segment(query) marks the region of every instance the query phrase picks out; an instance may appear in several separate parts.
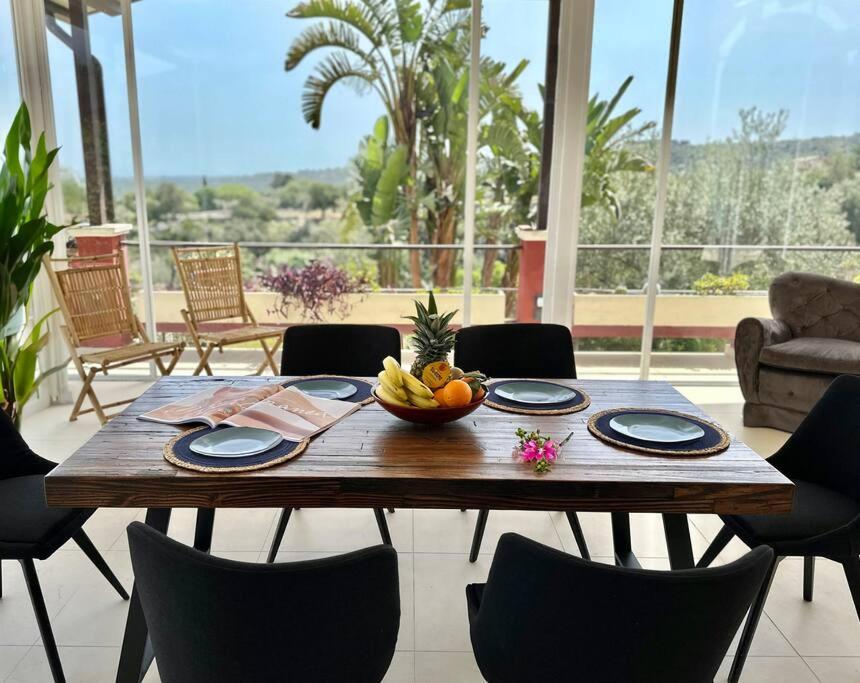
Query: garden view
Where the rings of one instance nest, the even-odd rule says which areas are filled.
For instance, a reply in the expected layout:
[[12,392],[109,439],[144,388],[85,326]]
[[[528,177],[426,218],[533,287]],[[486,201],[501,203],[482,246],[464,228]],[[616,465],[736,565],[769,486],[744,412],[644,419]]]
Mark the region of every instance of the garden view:
[[[294,274],[314,260],[336,267],[338,287],[378,290],[432,288],[454,290],[462,285],[462,260],[460,251],[390,249],[385,246],[462,243],[470,19],[470,2],[347,2],[335,4],[313,1],[298,3],[283,20],[301,28],[284,48],[286,73],[303,70],[302,114],[308,128],[325,132],[344,123],[328,119],[329,100],[345,88],[377,103],[382,111],[344,167],[247,175],[147,177],[147,205],[152,239],[188,242],[223,241],[296,243],[289,248],[260,246],[245,250],[245,269],[249,288],[283,285],[285,268]],[[810,270],[848,279],[860,277],[860,252],[792,250],[798,244],[855,247],[860,243],[860,133],[796,138],[787,133],[797,112],[750,106],[737,108],[731,132],[711,141],[673,140],[663,244],[685,246],[664,251],[659,278],[660,291],[723,295],[765,290],[774,276],[788,269]],[[589,108],[577,288],[582,292],[641,293],[645,287],[654,208],[660,123],[645,116],[635,95],[636,73],[593,95]],[[504,245],[476,251],[474,281],[481,289],[506,292],[505,316],[515,318],[515,292],[519,275],[518,226],[538,227],[538,199],[544,112],[531,84],[522,84],[529,60],[502,60],[485,54],[481,61],[476,228],[477,244]],[[87,215],[84,179],[66,168],[62,186],[69,216]],[[152,256],[155,289],[177,290],[178,285],[169,250],[155,246]],[[115,220],[134,223],[132,180],[115,177]],[[721,350],[720,339],[657,340],[658,349]],[[581,341],[585,348],[638,350],[639,339],[601,338]],[[301,244],[380,245],[376,248],[329,249]],[[587,245],[621,245],[609,250]],[[495,28],[484,26],[485,40]]]

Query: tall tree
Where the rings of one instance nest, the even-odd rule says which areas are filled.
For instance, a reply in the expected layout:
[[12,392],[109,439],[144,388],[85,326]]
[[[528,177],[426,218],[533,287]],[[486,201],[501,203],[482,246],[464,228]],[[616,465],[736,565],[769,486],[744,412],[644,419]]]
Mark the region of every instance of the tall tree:
[[[323,105],[328,92],[341,81],[361,90],[371,90],[379,97],[391,122],[396,143],[405,146],[410,174],[406,189],[406,199],[410,215],[409,242],[419,244],[419,209],[416,196],[418,114],[416,92],[429,58],[443,38],[457,26],[468,26],[470,0],[307,0],[295,6],[287,15],[291,18],[318,20],[294,40],[288,51],[285,66],[287,71],[294,69],[311,53],[324,48],[335,49],[322,58],[306,81],[303,97],[304,119],[314,128],[320,128]],[[420,253],[414,249],[410,254],[410,268],[413,287],[421,287]]]

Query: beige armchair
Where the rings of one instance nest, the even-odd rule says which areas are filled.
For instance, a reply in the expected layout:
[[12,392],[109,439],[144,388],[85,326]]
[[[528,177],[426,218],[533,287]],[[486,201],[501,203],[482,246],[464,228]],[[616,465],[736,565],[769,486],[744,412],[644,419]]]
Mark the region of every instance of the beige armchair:
[[810,273],[789,272],[776,278],[769,289],[769,301],[773,319],[747,317],[737,325],[735,340],[735,358],[740,385],[745,399],[743,418],[745,426],[765,426],[792,432],[836,376],[843,374],[860,375],[860,285],[846,281]]

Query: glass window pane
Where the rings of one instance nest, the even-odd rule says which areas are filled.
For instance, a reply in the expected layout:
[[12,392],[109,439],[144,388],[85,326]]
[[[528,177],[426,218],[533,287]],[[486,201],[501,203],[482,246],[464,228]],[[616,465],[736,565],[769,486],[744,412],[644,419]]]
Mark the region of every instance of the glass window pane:
[[[482,66],[482,105],[479,128],[479,159],[477,183],[476,244],[473,298],[473,323],[530,322],[540,320],[540,294],[543,284],[545,233],[538,230],[538,197],[542,156],[544,109],[543,89],[546,78],[547,42],[549,11],[549,0],[487,0],[483,3],[482,22],[485,27],[481,48]],[[504,245],[500,247],[483,248],[479,245]]]
[[0,0],[0,135],[5,135],[20,104],[20,98],[17,73],[15,48],[12,25],[11,8],[9,0]]
[[574,322],[578,371],[585,376],[605,375],[638,377],[650,241],[652,231],[656,182],[655,166],[659,147],[673,2],[597,1],[592,51],[590,120],[583,183],[583,203],[577,264]]
[[[765,292],[774,277],[789,270],[811,271],[851,280],[860,274],[860,258],[844,248],[857,246],[860,187],[860,99],[860,70],[856,67],[860,37],[860,6],[850,1],[826,0],[814,3],[749,2],[734,4],[698,2],[686,3],[680,59],[671,172],[664,235],[665,248],[660,278],[661,292],[656,310],[655,351],[689,351],[685,365],[703,376],[735,379],[730,343],[738,320],[748,316],[770,316]],[[804,246],[834,246],[833,252],[794,250]]]

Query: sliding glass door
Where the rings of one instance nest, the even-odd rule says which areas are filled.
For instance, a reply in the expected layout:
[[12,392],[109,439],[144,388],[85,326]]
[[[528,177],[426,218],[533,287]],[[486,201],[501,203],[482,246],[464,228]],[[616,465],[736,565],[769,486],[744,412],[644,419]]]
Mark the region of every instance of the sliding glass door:
[[692,374],[699,380],[734,380],[734,367],[731,343],[737,322],[745,316],[770,316],[765,292],[773,278],[786,271],[807,270],[849,280],[860,276],[860,259],[856,250],[860,233],[860,73],[857,50],[860,43],[860,5],[851,1],[827,0],[813,3],[685,3],[661,269],[655,320],[654,365],[674,364],[673,373]]

